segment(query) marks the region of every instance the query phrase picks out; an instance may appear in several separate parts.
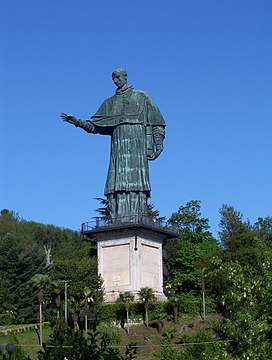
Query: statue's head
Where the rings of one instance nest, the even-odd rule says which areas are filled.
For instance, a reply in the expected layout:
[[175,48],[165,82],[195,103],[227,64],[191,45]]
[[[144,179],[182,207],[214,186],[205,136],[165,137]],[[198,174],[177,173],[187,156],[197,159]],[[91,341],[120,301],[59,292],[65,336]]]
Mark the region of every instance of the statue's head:
[[117,69],[113,71],[112,76],[113,81],[117,87],[118,88],[120,89],[121,88],[127,83],[127,73],[125,69],[121,68],[117,68]]

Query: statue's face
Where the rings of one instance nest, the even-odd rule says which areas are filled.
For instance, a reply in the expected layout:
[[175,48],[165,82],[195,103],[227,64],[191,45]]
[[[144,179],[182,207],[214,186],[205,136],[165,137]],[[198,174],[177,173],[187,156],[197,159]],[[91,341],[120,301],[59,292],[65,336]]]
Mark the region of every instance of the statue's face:
[[117,73],[113,73],[112,77],[113,81],[117,87],[118,88],[122,88],[127,82],[127,77],[121,72],[115,72]]

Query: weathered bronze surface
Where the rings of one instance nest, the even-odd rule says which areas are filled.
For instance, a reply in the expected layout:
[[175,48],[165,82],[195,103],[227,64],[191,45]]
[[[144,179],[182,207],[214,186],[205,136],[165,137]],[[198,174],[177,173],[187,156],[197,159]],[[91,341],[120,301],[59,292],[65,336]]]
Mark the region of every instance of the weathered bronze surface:
[[115,95],[104,101],[94,116],[89,120],[81,120],[71,115],[65,113],[61,113],[61,118],[65,121],[83,129],[88,133],[110,135],[111,137],[111,151],[109,169],[104,192],[108,200],[112,219],[120,218],[131,215],[140,214],[146,214],[147,210],[147,199],[150,195],[151,190],[149,177],[148,164],[148,160],[154,160],[160,155],[163,150],[163,142],[165,135],[165,122],[158,108],[152,100],[145,92],[135,89],[127,83],[127,74],[124,69],[118,68],[112,73],[112,78],[117,88]]

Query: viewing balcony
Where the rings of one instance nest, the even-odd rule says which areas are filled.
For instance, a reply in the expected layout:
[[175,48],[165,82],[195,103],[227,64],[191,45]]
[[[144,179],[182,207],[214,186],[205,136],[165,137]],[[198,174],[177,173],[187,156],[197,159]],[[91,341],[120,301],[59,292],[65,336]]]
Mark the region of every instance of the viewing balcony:
[[176,227],[171,225],[166,221],[161,219],[157,219],[150,216],[144,215],[132,215],[113,219],[109,216],[110,217],[96,217],[94,221],[82,223],[81,228],[82,234],[87,235],[91,235],[95,233],[115,230],[125,228],[144,228],[155,231],[164,233],[170,237],[174,238],[179,236],[179,229]]

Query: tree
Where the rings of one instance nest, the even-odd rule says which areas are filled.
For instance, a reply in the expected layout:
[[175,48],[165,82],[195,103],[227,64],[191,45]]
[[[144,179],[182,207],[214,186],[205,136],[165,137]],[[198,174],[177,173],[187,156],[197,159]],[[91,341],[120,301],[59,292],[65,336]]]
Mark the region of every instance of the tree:
[[79,301],[72,296],[70,296],[68,300],[68,308],[70,313],[71,311],[72,316],[74,331],[77,332],[79,331],[79,314],[81,309],[81,305]]
[[138,293],[140,300],[144,302],[145,315],[146,325],[147,329],[148,327],[148,315],[149,305],[151,301],[155,300],[155,295],[153,289],[151,288],[146,287],[142,287]]
[[118,299],[124,303],[127,317],[127,330],[128,336],[130,332],[129,330],[130,326],[129,325],[129,315],[130,305],[131,303],[134,299],[134,295],[130,292],[126,291],[128,292],[122,293],[121,292]]
[[13,211],[10,211],[6,209],[2,209],[0,213],[0,235],[1,237],[6,235],[8,233],[16,233],[21,220],[18,214]]
[[[95,200],[99,201],[101,207],[97,208],[95,211],[104,219],[106,219],[110,217],[110,210],[107,198],[103,198],[97,197],[99,198],[95,198]],[[160,214],[159,210],[155,209],[154,208],[154,204],[151,204],[149,201],[147,204],[147,216],[151,217],[157,220],[165,220],[165,218],[164,216],[160,216]]]
[[217,261],[217,266],[210,275],[212,277],[211,284],[213,279],[220,279],[221,287],[219,283],[215,281],[216,291],[219,291],[218,298],[223,306],[222,308],[225,319],[218,329],[225,338],[230,341],[230,349],[235,359],[240,359],[244,358],[260,360],[270,359],[272,355],[270,344],[270,336],[271,326],[270,322],[271,316],[272,294],[272,271],[271,273],[272,257],[270,252],[265,258],[262,269],[258,269],[259,275],[256,274],[256,268],[252,273],[249,267],[232,260]]
[[68,276],[71,280],[69,284],[69,294],[68,299],[71,295],[79,304],[82,300],[82,292],[85,287],[89,287],[92,293],[95,293],[96,301],[97,306],[103,299],[103,282],[101,277],[97,273],[97,257],[90,257],[86,248],[84,252],[82,249],[76,250],[76,254],[74,254],[74,257],[69,258],[54,258],[54,262],[52,268],[52,277],[57,279],[61,276]]
[[61,293],[63,290],[63,282],[59,280],[53,280],[50,282],[50,286],[52,293],[53,291],[54,297],[54,299],[56,310],[58,320],[60,317],[61,299]]
[[92,296],[91,297],[92,291],[90,287],[86,287],[83,289],[84,295],[83,303],[84,305],[83,309],[85,321],[85,335],[87,338],[88,322],[88,316],[89,308],[90,304],[94,302],[94,300]]
[[189,202],[184,206],[180,206],[178,212],[172,214],[167,223],[178,227],[180,231],[180,236],[176,239],[167,240],[164,250],[165,255],[164,260],[167,269],[166,278],[166,283],[175,289],[177,294],[182,293],[190,293],[195,296],[199,296],[201,280],[202,269],[205,264],[207,258],[218,251],[218,243],[213,237],[209,229],[208,219],[201,217],[201,203],[197,199]]
[[265,218],[259,217],[257,222],[253,225],[253,231],[261,238],[267,243],[271,243],[272,239],[272,217],[268,216]]
[[270,231],[272,222],[269,217],[265,219],[259,218],[257,222],[252,225],[248,220],[243,222],[243,216],[240,211],[234,209],[234,207],[229,205],[223,204],[220,210],[221,217],[219,226],[220,228],[219,234],[223,250],[223,256],[225,261],[237,261],[246,268],[256,272],[255,270],[262,264],[262,259],[263,255],[262,250],[262,244],[264,245],[270,243],[270,239],[272,238],[272,232]]
[[[44,246],[51,249],[53,263],[50,269],[50,281],[58,281],[60,275],[71,276],[72,282],[69,288],[69,293],[79,301],[82,297],[82,289],[88,286],[93,289],[99,289],[100,299],[103,297],[102,280],[97,274],[97,260],[96,256],[92,256],[94,248],[93,244],[86,242],[86,239],[80,233],[66,229],[62,229],[52,225],[45,225],[31,221],[26,221],[22,219],[15,212],[7,210],[2,210],[0,214],[0,278],[5,279],[0,288],[0,315],[1,321],[7,320],[6,311],[11,311],[15,322],[25,322],[32,323],[36,321],[39,304],[35,305],[35,295],[32,290],[32,284],[30,280],[35,274],[42,274],[45,272],[46,258],[44,252]],[[49,294],[47,289],[44,293],[43,317],[48,319],[50,308]],[[56,299],[57,314],[59,313],[60,303],[60,290],[57,286],[54,290],[56,293]]]
[[[36,244],[27,244],[22,242],[21,238],[22,234],[18,234],[17,231],[20,232],[20,222],[16,226],[16,230],[12,229],[13,226],[9,226],[11,231],[0,237],[0,276],[5,279],[6,296],[5,306],[8,310],[12,310],[16,320],[32,322],[36,319],[36,310],[33,306],[34,295],[31,289],[31,285],[29,281],[34,274],[43,270],[43,255],[42,253]],[[3,223],[0,225],[8,225]]]
[[156,209],[154,209],[154,204],[152,204],[148,202],[147,205],[147,216],[149,216],[159,221],[163,221],[165,220],[165,216],[160,216],[160,211]]
[[221,217],[219,225],[220,229],[219,234],[220,240],[223,247],[226,252],[229,251],[229,252],[238,251],[246,246],[250,245],[252,237],[251,225],[248,221],[246,222],[243,221],[243,216],[241,212],[234,209],[234,207],[226,204],[223,204],[219,211]]
[[38,297],[39,309],[40,329],[40,344],[42,347],[43,338],[42,319],[42,313],[43,295],[43,291],[46,286],[48,286],[49,282],[50,282],[49,277],[48,275],[40,274],[35,274],[31,279],[31,281],[36,289],[38,290]]
[[198,236],[200,234],[200,242],[203,238],[203,234],[208,235],[212,234],[207,230],[210,228],[208,222],[208,218],[201,218],[201,202],[198,200],[192,200],[187,202],[185,206],[180,206],[177,212],[172,214],[172,215],[168,221],[171,225],[177,226],[183,235],[189,235],[195,242],[199,241]]
[[178,312],[180,303],[180,300],[178,296],[173,293],[173,295],[168,298],[169,303],[172,309],[174,323],[177,323],[178,316]]
[[229,205],[223,205],[220,211],[221,216],[220,225],[220,238],[224,249],[213,258],[207,272],[207,279],[210,289],[216,297],[225,317],[223,324],[219,328],[220,332],[230,341],[231,346],[230,350],[234,358],[240,359],[244,358],[260,360],[271,359],[272,351],[270,344],[271,329],[272,283],[271,228],[270,218],[263,219],[259,218],[257,223],[251,225],[249,221],[243,221],[242,214]]
[[97,197],[99,198],[95,198],[95,200],[99,201],[101,207],[100,207],[95,210],[102,218],[106,218],[105,219],[110,217],[110,210],[107,198],[103,198]]

